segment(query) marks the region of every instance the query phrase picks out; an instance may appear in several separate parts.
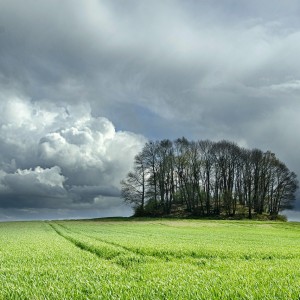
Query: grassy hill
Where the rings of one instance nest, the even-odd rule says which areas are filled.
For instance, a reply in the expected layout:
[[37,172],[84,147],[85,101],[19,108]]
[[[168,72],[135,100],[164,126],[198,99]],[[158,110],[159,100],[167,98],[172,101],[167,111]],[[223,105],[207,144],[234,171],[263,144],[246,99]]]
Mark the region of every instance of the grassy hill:
[[0,223],[0,299],[300,299],[300,223],[294,223],[247,221],[148,219],[104,219],[101,220]]

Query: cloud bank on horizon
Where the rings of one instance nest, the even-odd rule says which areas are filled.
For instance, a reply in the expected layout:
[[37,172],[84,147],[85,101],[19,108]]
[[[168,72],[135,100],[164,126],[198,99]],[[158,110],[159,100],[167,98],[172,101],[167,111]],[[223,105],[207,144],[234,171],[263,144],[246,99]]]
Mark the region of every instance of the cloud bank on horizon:
[[0,206],[3,210],[2,217],[8,218],[11,213],[25,212],[28,218],[40,218],[42,214],[45,218],[57,215],[57,209],[61,210],[61,217],[72,217],[75,211],[79,211],[75,215],[94,213],[99,215],[111,214],[111,206],[120,214],[130,214],[130,209],[123,206],[120,200],[119,183],[131,167],[134,156],[141,148],[146,140],[143,136],[123,131],[116,131],[113,125],[108,119],[91,116],[88,106],[77,105],[77,106],[64,107],[53,104],[38,102],[34,103],[16,98],[0,102],[1,117],[0,122]]
[[263,150],[271,150],[294,171],[300,176],[300,164],[297,150],[300,146],[297,130],[300,126],[300,62],[298,58],[300,50],[300,2],[295,0],[281,1],[240,1],[236,0],[214,1],[111,1],[105,0],[75,1],[42,0],[37,3],[32,0],[22,3],[16,0],[0,1],[0,218],[85,217],[100,215],[129,215],[130,209],[122,205],[119,198],[119,181],[129,170],[134,156],[142,146],[146,139],[176,138],[182,136],[192,139],[229,139],[249,148],[257,147]]

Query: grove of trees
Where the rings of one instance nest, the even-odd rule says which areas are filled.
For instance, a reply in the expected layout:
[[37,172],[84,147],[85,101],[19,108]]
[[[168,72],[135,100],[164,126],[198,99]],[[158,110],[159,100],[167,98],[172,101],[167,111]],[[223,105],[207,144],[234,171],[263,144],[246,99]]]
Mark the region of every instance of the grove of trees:
[[276,217],[281,210],[292,207],[298,185],[297,176],[270,151],[264,152],[258,149],[249,150],[240,147],[235,143],[227,141],[214,142],[209,140],[189,141],[185,137],[177,139],[173,142],[169,140],[153,141],[147,142],[141,152],[135,157],[133,170],[121,182],[121,190],[124,201],[133,205],[136,216],[149,215],[157,216],[162,215],[169,215],[179,210],[197,216],[227,216],[244,215],[251,219],[254,214],[265,214]]

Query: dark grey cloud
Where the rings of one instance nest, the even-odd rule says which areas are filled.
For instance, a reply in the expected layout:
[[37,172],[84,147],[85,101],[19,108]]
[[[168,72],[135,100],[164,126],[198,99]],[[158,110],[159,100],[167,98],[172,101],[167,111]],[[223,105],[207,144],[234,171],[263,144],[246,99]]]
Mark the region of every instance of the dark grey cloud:
[[[22,172],[32,172],[32,190],[40,189],[41,197],[44,186],[36,182],[36,168],[40,167],[43,172],[59,166],[63,180],[63,204],[43,205],[44,209],[65,208],[85,201],[90,205],[94,205],[98,194],[111,198],[116,197],[120,179],[128,170],[134,155],[144,140],[135,134],[143,135],[147,138],[175,138],[183,135],[193,139],[231,139],[246,147],[256,147],[273,151],[295,171],[300,175],[300,166],[296,149],[300,148],[300,142],[295,133],[299,125],[300,63],[298,57],[300,50],[300,40],[299,1],[240,1],[236,0],[214,1],[95,1],[55,1],[43,0],[38,2],[31,0],[22,3],[16,0],[0,1],[0,91],[1,146],[0,161],[2,173],[26,180]],[[10,199],[20,199],[22,187],[11,187],[7,178],[1,184],[10,189]],[[110,134],[114,135],[109,144],[102,139]],[[25,200],[18,200],[21,206],[28,207]],[[127,150],[132,155],[127,158]],[[16,203],[11,200],[4,203]]]

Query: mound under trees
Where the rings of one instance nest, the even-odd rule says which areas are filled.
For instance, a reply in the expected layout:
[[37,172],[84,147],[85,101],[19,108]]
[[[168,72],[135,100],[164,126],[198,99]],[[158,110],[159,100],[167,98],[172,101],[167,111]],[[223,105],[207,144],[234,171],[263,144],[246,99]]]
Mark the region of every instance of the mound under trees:
[[143,149],[135,158],[133,169],[121,183],[123,200],[134,207],[136,215],[169,215],[176,211],[181,210],[193,215],[202,216],[217,216],[221,215],[232,216],[243,214],[251,218],[255,214],[266,214],[276,217],[281,210],[292,207],[298,185],[296,174],[290,171],[285,164],[276,158],[275,154],[269,151],[265,152],[258,149],[249,150],[240,147],[236,144],[228,141],[213,142],[208,140],[195,142],[189,141],[185,138],[180,138],[173,142],[169,140],[153,141],[146,143]]

